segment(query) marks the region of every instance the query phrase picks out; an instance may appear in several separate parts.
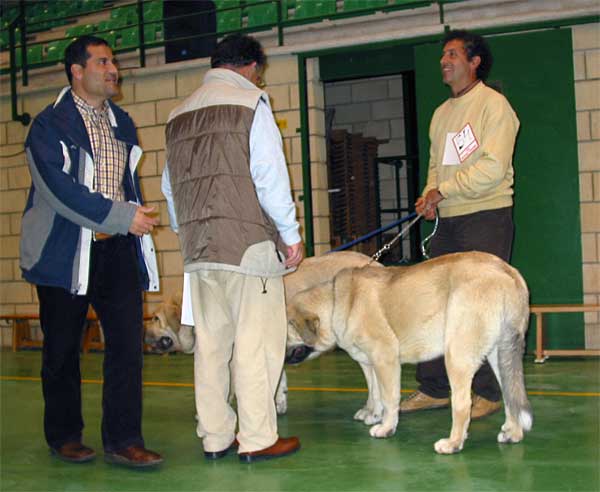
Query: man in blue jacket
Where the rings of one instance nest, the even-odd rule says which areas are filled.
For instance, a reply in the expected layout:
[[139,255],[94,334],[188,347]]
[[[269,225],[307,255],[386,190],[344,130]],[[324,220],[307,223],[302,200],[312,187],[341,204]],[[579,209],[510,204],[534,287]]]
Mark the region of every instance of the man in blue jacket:
[[42,370],[42,384],[45,403],[44,426],[46,440],[53,454],[67,462],[80,463],[94,459],[95,451],[82,444],[81,379],[79,363],[80,342],[89,305],[93,306],[101,322],[105,340],[102,437],[106,461],[129,466],[155,466],[163,461],[161,456],[145,448],[141,430],[142,384],[143,290],[158,290],[158,274],[154,249],[150,233],[159,220],[149,215],[154,208],[143,206],[136,168],[142,153],[138,145],[134,123],[126,113],[109,100],[119,92],[117,67],[110,46],[100,38],[82,36],[68,46],[65,52],[65,66],[70,85],[63,90],[54,104],[47,107],[34,120],[25,144],[32,184],[22,220],[20,264],[25,279],[36,285],[39,300],[41,326],[44,336]]

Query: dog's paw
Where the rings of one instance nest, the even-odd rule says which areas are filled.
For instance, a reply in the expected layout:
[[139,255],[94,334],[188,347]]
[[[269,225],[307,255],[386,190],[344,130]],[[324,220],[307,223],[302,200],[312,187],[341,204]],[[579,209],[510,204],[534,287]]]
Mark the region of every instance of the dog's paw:
[[463,447],[463,443],[453,443],[450,439],[439,439],[434,445],[434,448],[437,453],[442,454],[452,454],[457,453],[461,451]]
[[364,407],[356,412],[354,416],[355,420],[363,421],[367,425],[371,425],[376,424],[382,421],[383,412],[377,412],[371,409]]
[[277,398],[275,402],[276,406],[276,411],[278,415],[282,415],[286,414],[287,410],[287,397],[282,397],[284,398]]
[[395,431],[395,429],[386,426],[382,424],[378,424],[371,427],[369,431],[371,437],[380,438],[385,438],[389,437],[393,435]]
[[363,422],[367,425],[371,425],[376,424],[381,422],[383,418],[383,411],[379,412],[375,411],[371,411],[366,417]]
[[502,430],[498,435],[496,440],[500,443],[518,443],[522,441],[523,437],[523,431],[518,432],[513,429],[505,429],[503,425]]

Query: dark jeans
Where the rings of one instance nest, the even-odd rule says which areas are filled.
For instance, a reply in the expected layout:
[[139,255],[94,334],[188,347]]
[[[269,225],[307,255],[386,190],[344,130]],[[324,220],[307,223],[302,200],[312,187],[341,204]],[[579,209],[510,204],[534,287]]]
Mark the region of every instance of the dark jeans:
[[[440,218],[437,234],[432,238],[430,256],[435,257],[445,254],[475,250],[494,254],[509,263],[510,260],[514,230],[512,218],[512,207],[508,207],[449,218]],[[450,388],[443,357],[417,364],[416,378],[420,385],[418,390],[434,398],[445,398],[449,396]],[[474,376],[472,387],[474,393],[491,401],[499,401],[501,397],[501,389],[489,364],[486,360]]]
[[61,288],[38,285],[37,290],[40,306],[40,318],[44,339],[41,377],[45,403],[44,426],[46,439],[50,447],[56,448],[70,441],[81,441],[83,426],[81,399],[80,345],[89,305],[93,306],[101,322],[105,340],[103,397],[102,438],[105,451],[114,451],[133,445],[143,445],[141,429],[142,401],[142,344],[143,334],[142,291],[133,236],[116,236],[106,240],[92,243],[90,275],[88,293],[84,296],[76,296]]

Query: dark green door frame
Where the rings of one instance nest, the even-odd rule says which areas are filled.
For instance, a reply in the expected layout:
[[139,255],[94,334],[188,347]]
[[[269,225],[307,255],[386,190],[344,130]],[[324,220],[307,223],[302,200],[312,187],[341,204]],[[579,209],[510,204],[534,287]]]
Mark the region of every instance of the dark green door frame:
[[302,198],[304,206],[304,220],[306,256],[314,256],[314,233],[313,222],[312,199],[312,185],[310,159],[309,126],[308,121],[308,98],[307,94],[306,61],[307,57],[299,55],[298,60],[299,98],[300,104],[300,125],[302,156],[302,168],[303,190]]

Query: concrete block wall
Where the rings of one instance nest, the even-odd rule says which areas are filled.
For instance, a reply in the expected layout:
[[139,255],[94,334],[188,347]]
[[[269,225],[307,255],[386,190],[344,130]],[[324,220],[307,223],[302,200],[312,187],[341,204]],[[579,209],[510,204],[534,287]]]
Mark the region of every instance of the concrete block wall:
[[[155,206],[161,223],[153,233],[158,255],[158,261],[162,284],[160,293],[146,293],[145,312],[151,313],[155,305],[182,288],[183,265],[177,236],[171,231],[165,202],[160,189],[161,174],[165,163],[165,126],[170,111],[199,86],[208,67],[208,60],[196,60],[162,67],[154,67],[141,70],[127,70],[122,73],[123,81],[121,94],[115,101],[133,117],[138,129],[138,136],[145,154],[139,168],[142,191],[147,204]],[[30,178],[23,149],[24,142],[29,128],[11,120],[10,103],[7,93],[0,95],[0,314],[38,313],[38,304],[35,288],[22,279],[19,267],[19,240],[21,217],[30,184]],[[285,152],[289,167],[294,195],[299,210],[303,215],[303,205],[299,198],[302,194],[302,160],[299,128],[300,124],[296,57],[289,55],[269,56],[269,67],[266,74],[267,91],[270,95],[274,113],[282,134]],[[323,98],[317,74],[313,70],[310,92],[311,115],[315,121],[311,135],[314,151],[313,178],[321,190],[327,187],[323,146],[324,122],[317,124],[323,113],[322,103]],[[21,95],[19,111],[25,110],[34,116],[55,99],[65,82],[61,80],[56,84],[34,84]],[[328,231],[321,227],[316,236],[318,241],[328,242]],[[315,222],[320,223],[320,215],[328,216],[328,208],[324,212],[317,206]],[[0,330],[3,344],[10,343],[4,329]],[[317,201],[322,202],[321,193],[316,194]]]
[[[600,304],[600,23],[573,27],[573,46],[579,163],[582,245],[584,303]],[[600,348],[600,313],[586,313],[585,317],[586,329],[586,348]]]

